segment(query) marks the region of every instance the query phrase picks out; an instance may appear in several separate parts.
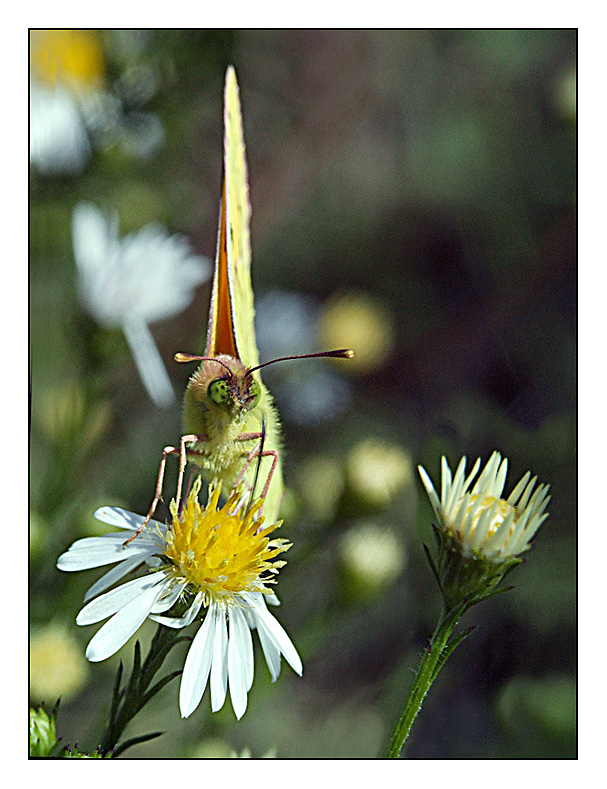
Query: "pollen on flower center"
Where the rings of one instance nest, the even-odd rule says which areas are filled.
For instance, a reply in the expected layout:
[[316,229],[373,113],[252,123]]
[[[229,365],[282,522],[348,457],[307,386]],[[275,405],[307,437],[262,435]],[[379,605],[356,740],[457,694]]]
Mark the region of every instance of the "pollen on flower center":
[[514,524],[517,516],[516,508],[503,499],[500,499],[490,495],[479,496],[478,494],[474,494],[465,496],[460,507],[466,505],[464,510],[466,518],[472,511],[473,515],[469,533],[469,538],[473,534],[482,516],[489,510],[493,511],[487,530],[487,539],[494,535],[499,527],[512,512],[514,515]]
[[242,592],[272,593],[267,584],[275,583],[275,575],[286,562],[274,558],[289,549],[292,545],[284,539],[270,540],[268,535],[276,528],[276,523],[263,528],[263,518],[258,515],[264,500],[258,499],[251,507],[239,506],[242,490],[233,491],[225,505],[218,509],[221,484],[210,484],[207,507],[202,507],[197,500],[202,483],[199,477],[194,485],[182,512],[178,514],[175,502],[171,502],[172,524],[166,535],[165,555],[172,563],[175,574],[181,576],[195,592],[203,591],[207,602],[229,602]]

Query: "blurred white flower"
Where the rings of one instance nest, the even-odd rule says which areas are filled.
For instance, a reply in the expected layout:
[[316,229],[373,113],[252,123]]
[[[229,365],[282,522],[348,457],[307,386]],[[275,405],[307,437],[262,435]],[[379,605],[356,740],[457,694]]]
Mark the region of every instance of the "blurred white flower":
[[[315,349],[316,339],[315,325],[317,320],[318,304],[312,297],[299,293],[275,289],[267,292],[256,299],[256,307],[255,324],[257,341],[263,361],[294,354],[303,354]],[[277,376],[288,376],[289,365],[277,365],[274,369]]]
[[61,173],[76,174],[80,173],[88,161],[92,150],[81,114],[70,92],[60,85],[50,88],[32,81],[30,85],[30,162],[40,173],[52,175]]
[[[245,747],[240,753],[234,750],[230,752],[229,758],[245,759],[256,758],[258,757],[253,757],[250,747]],[[267,759],[276,758],[277,754],[276,748],[271,748],[264,754],[257,758],[262,758]]]
[[189,243],[183,236],[169,236],[163,225],[149,224],[119,240],[117,213],[106,215],[93,204],[81,202],[75,207],[72,219],[73,248],[78,272],[78,285],[81,301],[98,323],[107,328],[122,328],[143,382],[152,400],[163,408],[174,402],[175,396],[165,368],[150,331],[148,324],[177,315],[192,302],[195,288],[209,279],[211,268],[209,259],[193,254]]
[[351,403],[352,396],[349,384],[334,371],[327,369],[319,369],[319,363],[307,360],[301,363],[307,365],[305,372],[296,367],[297,362],[292,362],[300,377],[292,375],[286,380],[273,385],[272,390],[279,400],[282,414],[293,422],[307,427],[320,424],[335,418],[345,411]]
[[[131,62],[145,45],[145,36],[121,36],[118,30],[103,39],[97,30],[37,29],[30,31],[30,164],[43,175],[80,174],[89,160],[92,149],[105,149],[117,145],[129,156],[145,159],[152,157],[164,143],[165,137],[161,120],[156,114],[142,111],[143,105],[154,96],[158,86],[153,69],[148,64]],[[124,69],[123,73],[109,85],[104,50],[116,44],[120,38],[131,41],[127,46],[128,55],[122,58]]]
[[[297,424],[308,426],[318,424],[336,417],[348,408],[352,397],[349,385],[342,379],[340,367],[333,369],[326,361],[305,360],[303,370],[298,362],[279,364],[267,368],[265,373],[272,391],[278,400],[283,417]],[[273,289],[259,298],[255,320],[257,339],[262,359],[266,361],[279,357],[347,346],[345,341],[338,345],[328,346],[319,338],[317,329],[319,306],[316,300],[303,294]]]

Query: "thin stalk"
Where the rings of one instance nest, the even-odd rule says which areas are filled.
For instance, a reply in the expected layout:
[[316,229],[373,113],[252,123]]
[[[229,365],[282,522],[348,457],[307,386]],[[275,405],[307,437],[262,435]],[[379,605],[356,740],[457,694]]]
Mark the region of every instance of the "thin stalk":
[[465,606],[460,605],[450,611],[442,614],[429,644],[424,654],[416,678],[391,736],[386,758],[399,758],[403,747],[409,735],[413,724],[420,710],[426,695],[443,665],[446,658],[451,654],[452,650],[448,649],[448,642],[459,618],[465,610]]

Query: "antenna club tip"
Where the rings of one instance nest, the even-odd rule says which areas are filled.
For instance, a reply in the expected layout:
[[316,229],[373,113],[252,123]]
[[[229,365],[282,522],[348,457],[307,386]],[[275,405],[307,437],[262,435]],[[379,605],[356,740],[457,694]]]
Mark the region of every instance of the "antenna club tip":
[[319,354],[319,356],[324,356],[341,359],[350,358],[354,357],[354,351],[350,349],[340,349],[336,350],[330,351]]
[[174,361],[181,363],[185,363],[199,360],[203,357],[201,357],[186,353],[178,352],[174,354]]

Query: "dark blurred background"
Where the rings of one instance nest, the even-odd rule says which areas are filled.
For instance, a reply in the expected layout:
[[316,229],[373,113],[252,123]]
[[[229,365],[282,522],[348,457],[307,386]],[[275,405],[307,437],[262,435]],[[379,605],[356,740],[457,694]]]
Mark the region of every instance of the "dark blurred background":
[[[79,293],[71,232],[72,211],[82,200],[119,214],[121,237],[155,221],[188,238],[196,254],[214,257],[222,152],[222,92],[226,65],[233,63],[239,78],[250,174],[253,264],[261,358],[349,345],[358,352],[353,362],[290,362],[265,371],[283,419],[286,494],[282,534],[294,541],[279,583],[279,618],[303,656],[304,674],[300,680],[286,664],[274,687],[259,650],[248,712],[238,723],[229,704],[212,716],[207,695],[190,720],[179,719],[176,683],[169,685],[133,723],[128,736],[164,729],[164,737],[131,749],[131,756],[226,756],[233,750],[289,758],[381,756],[439,612],[439,596],[421,547],[431,543],[431,511],[415,467],[422,463],[438,486],[440,456],[486,460],[495,448],[510,459],[508,492],[528,469],[553,487],[549,519],[510,580],[515,589],[469,611],[460,626],[479,625],[452,656],[427,699],[406,751],[407,758],[574,758],[576,754],[576,30],[251,31],[175,30],[31,31],[31,92],[40,102],[30,118],[33,146],[30,169],[31,513],[31,701],[52,703],[62,695],[58,730],[64,742],[92,748],[103,725],[118,659],[131,661],[132,643],[103,664],[87,665],[82,651],[95,630],[74,625],[84,592],[102,571],[65,575],[55,569],[56,558],[75,538],[104,532],[91,513],[104,503],[146,513],[153,492],[161,450],[180,436],[180,400],[190,370],[171,361],[174,352],[203,350],[210,284],[200,285],[189,308],[151,327],[178,399],[168,408],[155,407],[141,382],[121,329],[99,325]],[[169,496],[177,473],[171,466],[165,486]],[[60,85],[62,110],[52,104]],[[155,627],[139,631],[146,644]]]

